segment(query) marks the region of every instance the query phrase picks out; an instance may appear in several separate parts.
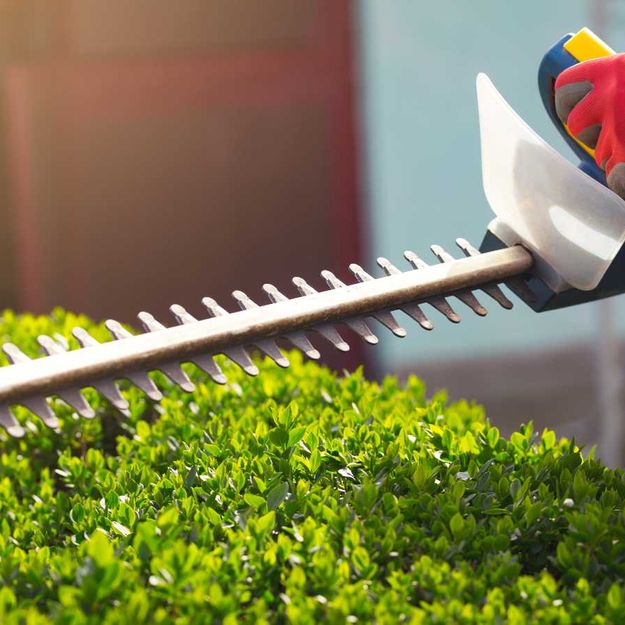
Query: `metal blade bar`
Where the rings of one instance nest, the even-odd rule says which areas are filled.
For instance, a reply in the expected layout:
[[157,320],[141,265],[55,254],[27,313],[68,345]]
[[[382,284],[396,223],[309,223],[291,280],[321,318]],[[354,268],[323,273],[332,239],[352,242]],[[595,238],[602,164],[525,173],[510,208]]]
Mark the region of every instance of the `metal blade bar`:
[[397,309],[408,303],[419,303],[490,284],[504,282],[510,278],[521,276],[529,271],[533,262],[531,254],[519,245],[422,269],[337,288],[298,298],[202,320],[195,323],[170,327],[120,340],[16,364],[0,369],[0,404],[21,403],[30,398],[57,394],[66,389],[85,387],[97,380],[128,376],[132,373],[161,368],[164,363],[192,361],[199,354],[227,353],[234,348],[252,344],[258,341],[325,324],[351,320],[383,310]]

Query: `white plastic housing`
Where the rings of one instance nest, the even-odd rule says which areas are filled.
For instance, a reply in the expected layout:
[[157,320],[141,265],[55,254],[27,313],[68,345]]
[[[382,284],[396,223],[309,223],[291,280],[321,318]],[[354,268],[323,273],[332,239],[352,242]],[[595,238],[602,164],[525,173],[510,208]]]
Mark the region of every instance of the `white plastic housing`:
[[551,288],[560,291],[569,285],[581,290],[590,290],[596,287],[625,240],[625,201],[583,172],[550,146],[524,122],[500,94],[487,76],[481,72],[476,78],[481,139],[483,188],[489,203],[497,218],[488,228],[508,245],[521,242],[544,262],[538,262],[538,271]]

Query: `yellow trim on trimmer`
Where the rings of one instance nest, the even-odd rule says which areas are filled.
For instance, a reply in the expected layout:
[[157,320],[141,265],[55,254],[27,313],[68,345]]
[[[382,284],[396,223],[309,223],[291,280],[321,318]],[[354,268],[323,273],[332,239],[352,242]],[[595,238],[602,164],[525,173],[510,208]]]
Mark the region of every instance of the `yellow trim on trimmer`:
[[568,52],[579,62],[595,59],[615,54],[615,51],[589,29],[586,26],[564,43],[564,49]]
[[[568,52],[579,62],[581,62],[613,55],[615,51],[589,29],[584,27],[564,43],[563,47]],[[564,125],[567,132],[594,160],[595,156],[595,150],[586,145],[576,137],[569,131],[568,127],[565,123]]]

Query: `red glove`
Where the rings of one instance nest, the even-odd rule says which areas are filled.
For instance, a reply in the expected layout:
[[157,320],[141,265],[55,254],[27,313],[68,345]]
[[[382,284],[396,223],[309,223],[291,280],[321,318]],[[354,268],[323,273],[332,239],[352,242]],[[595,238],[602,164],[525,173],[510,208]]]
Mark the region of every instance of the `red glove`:
[[556,111],[560,119],[567,124],[571,133],[595,150],[595,161],[606,173],[608,187],[625,199],[625,53],[606,57],[580,63],[562,72],[558,77],[555,84],[555,99]]

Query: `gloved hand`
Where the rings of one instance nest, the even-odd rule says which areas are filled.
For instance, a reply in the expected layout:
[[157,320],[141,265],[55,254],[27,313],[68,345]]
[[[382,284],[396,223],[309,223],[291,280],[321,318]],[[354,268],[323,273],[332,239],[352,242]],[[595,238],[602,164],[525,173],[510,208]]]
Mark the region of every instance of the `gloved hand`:
[[570,132],[594,150],[596,163],[605,171],[609,188],[625,199],[625,53],[611,56],[579,63],[564,71],[558,77],[555,84],[555,101],[556,111],[560,119],[568,124]]

